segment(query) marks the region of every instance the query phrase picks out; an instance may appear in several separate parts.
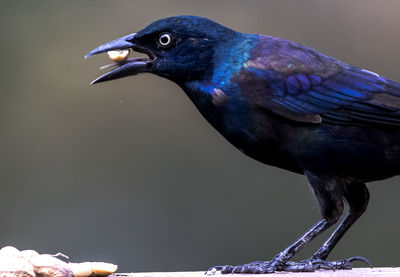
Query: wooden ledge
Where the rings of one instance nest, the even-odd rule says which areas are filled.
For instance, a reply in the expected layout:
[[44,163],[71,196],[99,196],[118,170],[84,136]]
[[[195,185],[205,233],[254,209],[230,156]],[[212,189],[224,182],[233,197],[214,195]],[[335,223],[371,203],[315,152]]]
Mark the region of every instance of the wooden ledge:
[[[396,276],[400,277],[400,267],[384,267],[380,268],[355,268],[351,270],[347,270],[331,271],[323,270],[315,272],[298,273],[288,272],[279,272],[271,274],[259,275],[261,274],[232,274],[222,275],[218,273],[213,276],[224,276],[228,277],[233,276],[241,276],[246,277],[255,276],[259,277],[263,276],[272,277],[336,277],[391,277]],[[110,276],[114,277],[206,277],[203,271],[191,271],[187,272],[159,272],[137,273],[117,273]]]

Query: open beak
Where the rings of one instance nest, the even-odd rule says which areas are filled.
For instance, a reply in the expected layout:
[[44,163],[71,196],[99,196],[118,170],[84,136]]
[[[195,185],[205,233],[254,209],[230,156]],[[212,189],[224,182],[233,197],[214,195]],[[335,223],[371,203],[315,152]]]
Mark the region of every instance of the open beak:
[[143,48],[139,46],[134,43],[136,33],[134,33],[117,39],[102,45],[96,48],[90,52],[85,56],[85,59],[89,57],[97,54],[106,52],[114,50],[118,50],[131,49],[134,51],[147,54],[150,58],[132,58],[119,62],[115,63],[116,68],[95,79],[91,84],[99,83],[138,74],[139,73],[152,71],[151,70],[152,61],[156,58],[155,57],[150,50]]

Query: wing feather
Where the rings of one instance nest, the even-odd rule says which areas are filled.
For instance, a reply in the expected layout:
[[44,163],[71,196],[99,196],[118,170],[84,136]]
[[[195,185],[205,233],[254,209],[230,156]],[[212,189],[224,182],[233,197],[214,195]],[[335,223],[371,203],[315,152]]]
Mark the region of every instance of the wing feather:
[[343,124],[400,126],[400,83],[382,77],[375,73],[348,65],[305,46],[284,40],[270,37],[260,37],[260,43],[250,54],[250,58],[240,74],[240,78],[236,80],[243,94],[251,104],[267,109],[291,120],[316,123],[325,122],[335,124]]

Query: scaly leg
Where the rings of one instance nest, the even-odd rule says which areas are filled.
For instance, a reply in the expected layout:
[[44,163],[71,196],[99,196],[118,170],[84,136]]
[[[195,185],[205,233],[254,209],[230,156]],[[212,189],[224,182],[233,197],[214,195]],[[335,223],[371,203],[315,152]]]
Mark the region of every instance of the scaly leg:
[[[207,274],[212,274],[216,271],[221,271],[222,274],[231,273],[271,273],[275,271],[279,271],[283,270],[287,266],[287,262],[302,248],[313,239],[328,228],[336,222],[330,222],[325,219],[321,219],[317,224],[312,227],[304,234],[292,244],[273,258],[271,261],[261,262],[253,262],[248,264],[233,266],[232,265],[218,266],[213,267],[207,270]],[[323,269],[326,262],[320,259],[320,265]]]
[[[345,233],[360,217],[365,211],[368,205],[369,199],[369,191],[364,183],[354,183],[346,185],[344,196],[350,206],[350,210],[348,214],[338,227],[334,232],[318,251],[314,253],[311,259],[325,260],[329,254],[335,246]],[[361,257],[356,257],[362,259],[357,259],[363,261],[370,265],[370,264],[366,259]],[[351,263],[344,263],[345,268],[351,268]]]
[[[348,259],[329,262],[325,260],[334,247],[344,234],[366,209],[369,198],[369,193],[364,183],[357,183],[347,184],[334,179],[314,175],[309,172],[305,172],[308,178],[316,196],[320,202],[321,211],[324,218],[311,228],[302,236],[291,245],[272,259],[272,260],[264,262],[260,261],[242,265],[234,266],[229,265],[212,267],[205,273],[212,274],[219,270],[222,274],[231,273],[271,273],[277,271],[286,271],[303,272],[314,271],[320,269],[348,269],[352,268],[351,262],[357,260],[370,264],[364,257],[353,257]],[[350,212],[330,237],[323,245],[310,259],[298,262],[293,262],[289,261],[297,252],[313,239],[335,223],[340,216],[343,210],[343,196],[350,205]]]
[[[350,210],[344,219],[329,238],[324,243],[318,251],[314,253],[310,259],[295,263],[289,262],[284,271],[314,271],[319,268],[315,268],[314,263],[317,261],[325,260],[329,254],[348,229],[349,229],[366,210],[369,200],[369,193],[365,183],[352,183],[346,185],[344,191],[343,195],[349,204]],[[335,270],[342,269],[352,269],[352,261],[362,261],[372,267],[369,261],[363,257],[357,256],[348,259],[328,262],[326,262],[328,266]]]

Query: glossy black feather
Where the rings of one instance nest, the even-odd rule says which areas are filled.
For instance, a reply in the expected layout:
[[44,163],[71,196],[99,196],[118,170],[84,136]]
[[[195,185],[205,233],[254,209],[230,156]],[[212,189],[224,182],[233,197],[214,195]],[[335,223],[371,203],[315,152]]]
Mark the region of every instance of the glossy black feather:
[[[302,47],[296,44],[275,38],[271,47],[271,37],[263,37],[258,47],[253,49],[249,61],[242,74],[251,74],[254,81],[254,86],[264,86],[264,89],[259,88],[259,93],[265,96],[250,97],[250,101],[257,97],[260,105],[292,120],[317,123],[324,121],[331,123],[345,124],[378,125],[398,126],[400,122],[400,84],[384,78],[372,72],[353,67],[326,56],[310,48]],[[301,50],[300,54],[296,53]]]

